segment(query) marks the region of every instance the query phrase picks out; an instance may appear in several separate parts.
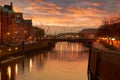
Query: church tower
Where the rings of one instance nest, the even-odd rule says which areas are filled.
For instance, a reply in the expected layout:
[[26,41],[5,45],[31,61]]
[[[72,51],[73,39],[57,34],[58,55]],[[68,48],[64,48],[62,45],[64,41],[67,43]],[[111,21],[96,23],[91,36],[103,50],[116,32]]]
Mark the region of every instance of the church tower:
[[10,5],[13,11],[13,4],[11,0]]

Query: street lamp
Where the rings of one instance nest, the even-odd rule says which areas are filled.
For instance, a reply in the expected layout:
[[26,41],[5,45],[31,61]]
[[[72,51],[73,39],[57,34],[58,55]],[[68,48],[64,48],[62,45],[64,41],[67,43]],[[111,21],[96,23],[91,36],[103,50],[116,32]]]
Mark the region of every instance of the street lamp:
[[30,36],[29,39],[32,39],[32,36]]
[[11,48],[9,48],[8,51],[11,51]]
[[17,32],[19,31],[15,31],[15,34],[19,33]]
[[10,32],[8,32],[5,34],[9,36],[10,34]]
[[18,47],[15,47],[15,50],[18,50]]
[[26,34],[27,32],[25,29],[24,33]]

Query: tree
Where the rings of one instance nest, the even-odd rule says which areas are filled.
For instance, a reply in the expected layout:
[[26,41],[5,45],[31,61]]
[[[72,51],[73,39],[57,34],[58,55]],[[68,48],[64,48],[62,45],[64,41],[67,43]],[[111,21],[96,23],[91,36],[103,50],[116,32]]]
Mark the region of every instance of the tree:
[[103,25],[101,25],[97,33],[97,36],[100,37],[105,37],[109,36],[110,37],[116,37],[120,38],[120,30],[119,32],[120,28],[120,16],[114,16],[116,17],[111,17],[106,20],[103,21]]
[[37,38],[39,38],[44,37],[45,33],[45,30],[38,27],[34,27],[35,31],[35,34]]

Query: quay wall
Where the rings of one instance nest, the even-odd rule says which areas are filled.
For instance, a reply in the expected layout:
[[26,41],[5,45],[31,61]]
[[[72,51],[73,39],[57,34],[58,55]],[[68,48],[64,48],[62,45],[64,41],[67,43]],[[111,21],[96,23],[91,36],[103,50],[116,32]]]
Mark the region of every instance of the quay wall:
[[21,55],[22,57],[22,55],[27,53],[28,52],[32,51],[41,50],[46,48],[50,48],[54,46],[56,44],[52,41],[51,41],[47,40],[49,41],[44,41],[36,43],[28,44],[12,45],[13,46],[1,46],[0,49],[0,58],[1,60],[7,57],[12,56],[16,56]]
[[119,80],[120,78],[120,63],[119,65],[120,59],[120,52],[105,50],[101,50],[96,48],[92,48],[91,47],[89,56],[88,71],[88,75],[90,76],[90,80]]

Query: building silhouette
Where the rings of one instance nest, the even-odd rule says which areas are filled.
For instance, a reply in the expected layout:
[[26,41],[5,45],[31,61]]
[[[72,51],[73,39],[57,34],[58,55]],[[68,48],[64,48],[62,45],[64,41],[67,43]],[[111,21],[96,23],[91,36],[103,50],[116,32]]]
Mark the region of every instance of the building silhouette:
[[31,19],[29,20],[24,19],[23,17],[23,13],[19,12],[15,12],[13,9],[13,5],[11,1],[10,5],[8,5],[0,6],[0,43],[3,44],[13,43],[17,43],[24,40],[25,42],[30,37],[34,35],[32,31],[33,30],[32,21]]

